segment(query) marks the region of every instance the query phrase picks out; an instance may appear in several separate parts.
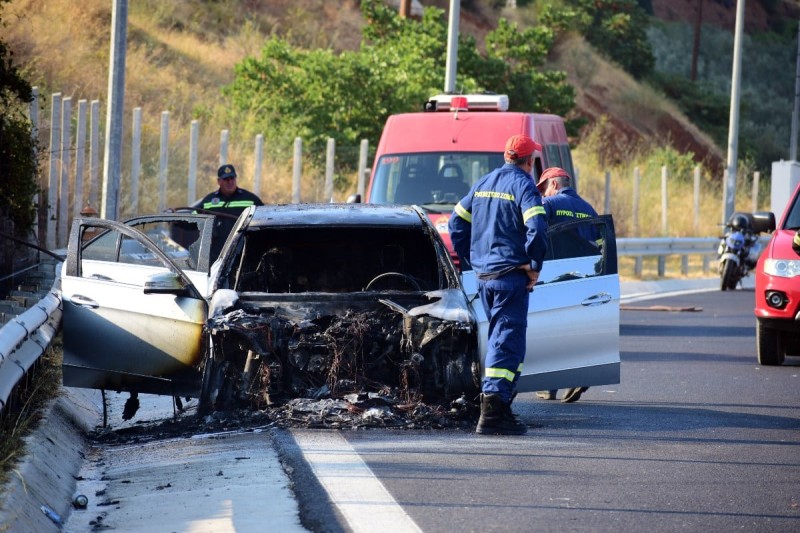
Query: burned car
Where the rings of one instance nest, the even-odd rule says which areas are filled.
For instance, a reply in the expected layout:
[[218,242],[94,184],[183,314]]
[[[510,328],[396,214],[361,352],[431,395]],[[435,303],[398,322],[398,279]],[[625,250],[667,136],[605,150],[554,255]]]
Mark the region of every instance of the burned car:
[[[64,384],[70,386],[200,397],[202,409],[243,405],[264,405],[287,398],[393,388],[410,399],[457,397],[476,394],[480,375],[476,320],[445,248],[424,215],[417,209],[325,204],[258,207],[243,215],[213,269],[204,258],[209,248],[210,219],[202,215],[172,215],[144,217],[123,223],[83,219],[74,224],[62,279],[64,303]],[[89,230],[106,232],[87,243],[82,237]]]
[[[134,218],[124,223],[94,219],[75,220],[62,273],[64,341],[63,381],[69,386],[200,398],[200,412],[241,406],[259,408],[293,398],[319,398],[368,391],[389,391],[407,402],[478,397],[487,323],[477,296],[474,272],[458,273],[437,231],[419,207],[352,204],[302,204],[253,207],[242,213],[218,260],[209,264],[212,216],[195,214],[166,214]],[[619,292],[613,223],[608,216],[556,226],[547,231],[551,249],[529,307],[528,352],[519,391],[619,382],[618,316]],[[603,245],[588,245],[577,237],[577,224],[595,224]],[[569,338],[560,336],[569,327]]]

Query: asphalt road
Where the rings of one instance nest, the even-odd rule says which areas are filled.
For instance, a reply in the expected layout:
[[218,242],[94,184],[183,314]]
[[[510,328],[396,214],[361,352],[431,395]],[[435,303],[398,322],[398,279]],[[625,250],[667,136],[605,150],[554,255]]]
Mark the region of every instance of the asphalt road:
[[[575,404],[538,400],[531,394],[519,396],[514,408],[531,428],[525,437],[487,437],[465,432],[401,432],[370,431],[333,433],[326,444],[320,435],[297,431],[284,438],[322,455],[322,473],[331,469],[343,438],[413,523],[394,530],[451,531],[557,532],[572,531],[800,531],[800,359],[789,358],[783,367],[759,367],[756,362],[752,291],[712,292],[649,301],[636,307],[703,308],[694,312],[623,310],[621,314],[622,384],[614,386],[593,387]],[[334,476],[327,490],[355,531],[372,531],[368,509],[354,504],[348,493],[337,494]],[[298,491],[301,509],[318,507],[323,494],[310,489],[318,484],[313,479]],[[358,507],[366,517],[357,518]]]
[[[752,289],[729,292],[714,291],[631,303],[621,313],[622,384],[591,388],[577,404],[539,400],[532,394],[519,395],[514,408],[531,429],[522,437],[488,437],[461,430],[406,431],[368,430],[363,431],[277,430],[93,448],[77,486],[90,497],[89,510],[72,512],[64,530],[76,532],[109,528],[118,531],[465,531],[541,532],[590,531],[800,531],[800,358],[789,358],[782,367],[761,367],[756,363]],[[703,309],[692,311],[643,310],[653,308]]]

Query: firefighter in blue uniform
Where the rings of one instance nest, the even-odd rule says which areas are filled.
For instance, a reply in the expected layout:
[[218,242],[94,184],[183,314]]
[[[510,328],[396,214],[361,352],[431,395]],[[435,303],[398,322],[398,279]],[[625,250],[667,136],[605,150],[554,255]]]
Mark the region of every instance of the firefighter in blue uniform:
[[211,213],[221,215],[215,217],[214,228],[212,236],[211,254],[210,261],[216,260],[239,215],[247,208],[254,205],[259,206],[264,204],[256,195],[237,186],[237,175],[234,166],[230,164],[225,164],[218,168],[218,190],[208,194],[190,207],[199,208]]
[[[579,196],[576,190],[572,187],[571,177],[563,168],[552,167],[544,170],[536,186],[542,195],[548,225],[581,219],[597,217],[596,211],[589,203]],[[591,242],[598,244],[599,235],[595,226],[585,225],[578,229],[579,236]],[[578,400],[589,387],[575,387],[566,390],[561,400],[564,403],[571,403]],[[557,390],[537,391],[537,398],[549,400],[556,400]]]
[[477,274],[481,300],[489,320],[488,346],[482,383],[481,412],[476,431],[481,434],[501,434],[520,435],[527,432],[527,426],[517,420],[510,407],[525,356],[529,294],[538,279],[547,248],[545,215],[541,197],[531,176],[534,152],[541,151],[541,146],[526,135],[516,135],[507,140],[504,154],[505,164],[482,177],[456,206],[449,223],[450,237],[464,269],[470,266]]
[[[543,197],[543,203],[546,213],[547,225],[553,225],[557,223],[581,219],[597,217],[597,213],[589,203],[579,196],[577,192],[571,185],[571,177],[563,168],[552,167],[545,170],[540,177],[537,187]],[[578,231],[581,236],[590,241],[596,241],[597,237],[591,226],[582,226]]]

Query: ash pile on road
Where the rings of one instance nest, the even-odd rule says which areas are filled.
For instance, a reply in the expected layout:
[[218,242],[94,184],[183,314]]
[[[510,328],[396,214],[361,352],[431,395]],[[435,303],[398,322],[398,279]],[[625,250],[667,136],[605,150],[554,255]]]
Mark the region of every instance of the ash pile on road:
[[244,410],[217,411],[204,416],[198,416],[195,407],[188,407],[171,418],[141,422],[131,426],[115,429],[112,422],[109,426],[96,429],[92,437],[96,442],[118,444],[194,436],[199,434],[232,431],[245,431],[272,427],[283,428],[307,428],[353,430],[384,428],[415,430],[461,429],[473,430],[479,416],[479,405],[462,397],[450,402],[434,403],[412,402],[401,402],[396,395],[375,393],[351,393],[338,398],[294,398],[281,405],[268,407],[261,410]]

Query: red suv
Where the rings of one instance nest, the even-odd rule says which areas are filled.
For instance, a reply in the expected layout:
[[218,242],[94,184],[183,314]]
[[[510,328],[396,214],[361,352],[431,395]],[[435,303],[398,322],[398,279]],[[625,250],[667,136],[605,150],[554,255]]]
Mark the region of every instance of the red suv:
[[800,187],[799,185],[787,205],[779,224],[764,252],[760,256],[756,269],[755,306],[755,314],[757,321],[757,351],[759,365],[781,365],[786,355],[800,355],[800,256],[791,246],[800,226]]

